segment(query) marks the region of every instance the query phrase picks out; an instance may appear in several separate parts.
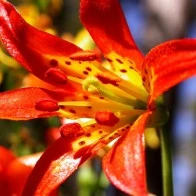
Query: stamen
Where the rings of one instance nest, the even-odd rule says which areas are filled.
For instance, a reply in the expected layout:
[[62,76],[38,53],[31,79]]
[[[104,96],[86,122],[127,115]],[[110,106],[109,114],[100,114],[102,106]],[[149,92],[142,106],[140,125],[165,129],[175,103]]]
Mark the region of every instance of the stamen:
[[96,77],[90,76],[83,81],[83,89],[91,93],[98,94],[99,92],[99,95],[105,97],[114,101],[117,102],[129,105],[136,106],[138,101],[137,99],[133,99],[124,96],[119,93],[119,91],[120,90],[114,89],[118,87],[110,86],[106,85],[101,83]]
[[83,84],[82,83],[83,80],[76,77],[71,76],[67,76],[67,79],[77,83],[79,84]]
[[48,99],[40,99],[42,100],[38,100],[35,104],[35,109],[42,111],[54,112],[55,111],[59,110],[58,102],[54,101],[56,100]]
[[145,110],[140,110],[135,109],[131,110],[124,110],[119,112],[118,115],[122,117],[124,117],[131,116],[129,117],[135,116],[135,117],[139,116],[145,112]]
[[96,112],[95,117],[95,119],[100,125],[113,126],[117,123],[119,122],[119,118],[114,115],[114,113],[105,111],[106,112]]
[[115,77],[111,75],[102,73],[96,76],[98,80],[102,82],[104,84],[110,84],[114,86],[118,86],[118,88],[124,91],[130,95],[134,96],[136,98],[144,102],[147,102],[148,94],[144,89],[130,82],[128,82],[122,79],[123,78],[118,78],[116,75]]
[[66,84],[67,82],[67,77],[65,73],[61,70],[57,68],[49,68],[45,73],[45,77],[46,77],[58,84]]
[[100,59],[100,53],[96,52],[84,51],[80,51],[75,53],[71,55],[70,54],[70,59],[80,61],[93,61],[99,59]]
[[66,139],[73,139],[78,137],[84,134],[84,130],[82,129],[80,124],[76,123],[71,123],[63,125],[60,129],[61,136]]
[[83,106],[87,107],[91,106],[90,102],[86,101],[66,101],[64,102],[59,102],[59,106],[62,106],[60,105],[65,106]]
[[142,101],[146,103],[148,98],[148,93],[145,91],[146,90],[130,82],[124,81],[126,80],[120,80],[122,81],[118,83],[118,87],[122,90],[133,96]]

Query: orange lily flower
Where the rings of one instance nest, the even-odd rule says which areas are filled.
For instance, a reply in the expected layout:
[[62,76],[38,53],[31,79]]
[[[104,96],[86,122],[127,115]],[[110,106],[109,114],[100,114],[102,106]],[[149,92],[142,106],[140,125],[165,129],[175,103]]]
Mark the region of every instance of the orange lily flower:
[[[55,36],[50,35],[35,28],[26,23],[12,5],[7,2],[0,0],[0,36],[9,53],[22,65],[33,74],[44,81],[56,87],[55,89],[50,89],[31,87],[9,91],[0,94],[0,118],[5,119],[25,120],[51,116],[59,116],[63,118],[76,119],[74,123],[66,124],[61,127],[61,137],[54,142],[45,152],[37,163],[26,184],[23,195],[46,195],[57,188],[66,179],[86,160],[94,156],[99,149],[113,141],[113,147],[103,159],[103,168],[107,176],[112,183],[127,194],[144,196],[148,194],[145,169],[144,142],[144,133],[145,127],[162,125],[167,120],[167,111],[161,98],[162,94],[171,87],[191,76],[196,75],[196,39],[171,40],[155,47],[144,57],[138,49],[130,32],[118,0],[80,0],[80,17],[83,24],[91,35],[101,52],[89,51],[84,51],[80,48]],[[102,55],[109,62],[110,66],[103,66],[101,62]],[[81,118],[89,118],[85,122]]]

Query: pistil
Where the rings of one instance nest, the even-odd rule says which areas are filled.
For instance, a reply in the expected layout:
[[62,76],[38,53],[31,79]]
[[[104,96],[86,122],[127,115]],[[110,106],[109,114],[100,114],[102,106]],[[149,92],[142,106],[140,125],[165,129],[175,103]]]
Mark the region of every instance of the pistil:
[[99,95],[114,101],[120,103],[135,107],[135,108],[142,105],[142,109],[143,107],[143,105],[138,103],[142,102],[136,98],[132,96],[131,96],[117,87],[110,84],[104,84],[97,79],[97,78],[93,76],[89,76],[83,81],[82,86],[83,84],[83,89],[93,94],[99,94]]

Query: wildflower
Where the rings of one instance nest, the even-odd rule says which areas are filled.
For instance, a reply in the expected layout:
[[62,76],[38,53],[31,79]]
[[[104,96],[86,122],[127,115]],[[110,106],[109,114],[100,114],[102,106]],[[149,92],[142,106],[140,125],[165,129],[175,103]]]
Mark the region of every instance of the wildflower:
[[[118,0],[80,0],[80,17],[82,22],[91,35],[101,52],[95,51],[84,51],[80,48],[70,43],[36,29],[26,23],[16,11],[12,5],[4,1],[0,1],[0,33],[2,40],[8,51],[19,63],[36,76],[55,87],[55,89],[50,89],[31,87],[9,91],[0,94],[0,118],[7,119],[25,120],[50,116],[58,116],[75,120],[75,122],[63,125],[60,129],[61,135],[45,152],[36,165],[25,187],[23,195],[46,195],[53,191],[80,166],[83,162],[96,154],[97,150],[112,142],[113,146],[103,160],[103,168],[110,181],[121,190],[132,195],[148,195],[146,182],[144,148],[144,133],[145,127],[159,126],[166,122],[167,114],[161,95],[171,87],[196,73],[196,39],[175,40],[166,42],[154,48],[144,57],[138,49],[133,40]],[[102,56],[109,62],[111,66],[104,66],[101,62]]]

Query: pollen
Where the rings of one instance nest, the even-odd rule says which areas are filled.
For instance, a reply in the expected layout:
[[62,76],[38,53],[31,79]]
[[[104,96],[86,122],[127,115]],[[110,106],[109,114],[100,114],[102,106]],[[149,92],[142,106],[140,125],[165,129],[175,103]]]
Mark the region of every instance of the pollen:
[[45,73],[45,77],[58,84],[66,84],[67,82],[67,75],[61,70],[57,68],[52,68],[48,69]]
[[84,130],[82,129],[80,124],[78,123],[71,123],[63,125],[60,129],[61,136],[66,139],[73,139],[78,137],[84,134]]
[[46,111],[51,112],[58,111],[59,109],[58,102],[54,101],[56,100],[48,99],[40,99],[42,100],[38,100],[35,104],[35,109],[42,111]]
[[84,61],[91,61],[98,60],[100,58],[100,54],[97,52],[82,51],[78,51],[80,52],[77,52],[71,55],[70,58],[71,60]]
[[115,116],[115,115],[114,113],[105,111],[106,112],[96,112],[95,116],[95,120],[96,120],[98,124],[103,125],[109,126],[113,126],[117,123],[119,122],[119,118]]

